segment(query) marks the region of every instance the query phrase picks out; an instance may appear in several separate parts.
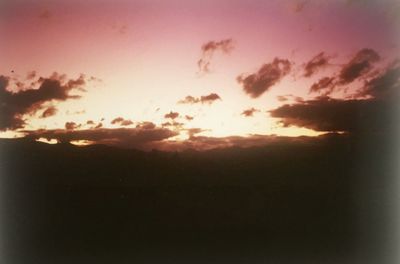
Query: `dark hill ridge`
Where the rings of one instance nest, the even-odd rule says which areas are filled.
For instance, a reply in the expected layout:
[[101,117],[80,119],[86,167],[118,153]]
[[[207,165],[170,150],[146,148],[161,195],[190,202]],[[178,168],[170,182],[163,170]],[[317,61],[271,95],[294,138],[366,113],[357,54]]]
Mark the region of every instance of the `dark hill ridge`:
[[203,152],[192,150],[180,152],[142,151],[116,148],[102,145],[79,147],[68,144],[49,145],[24,139],[0,139],[1,203],[2,237],[8,242],[1,246],[6,263],[205,263],[256,263],[273,261],[277,263],[353,263],[361,259],[371,260],[382,257],[389,229],[389,194],[393,176],[390,172],[392,151],[385,145],[372,140],[366,142],[343,135],[328,135],[324,137],[275,142],[263,147],[217,149]]

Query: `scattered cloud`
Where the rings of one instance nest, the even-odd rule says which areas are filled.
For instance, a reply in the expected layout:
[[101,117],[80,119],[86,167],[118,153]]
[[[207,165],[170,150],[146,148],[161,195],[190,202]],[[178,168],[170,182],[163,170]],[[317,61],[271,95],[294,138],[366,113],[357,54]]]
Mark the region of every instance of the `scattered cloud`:
[[45,103],[59,101],[65,101],[71,99],[77,99],[82,96],[70,94],[73,91],[85,91],[83,87],[86,83],[86,79],[84,75],[80,75],[77,79],[67,79],[66,75],[61,75],[54,73],[51,77],[47,78],[39,77],[35,83],[37,87],[31,87],[22,90],[18,88],[10,87],[10,78],[5,76],[0,76],[0,130],[16,129],[24,127],[25,121],[23,116],[26,114],[34,114],[45,107]]
[[370,80],[366,81],[365,85],[360,89],[356,95],[363,97],[368,96],[376,98],[380,98],[397,97],[400,90],[400,60],[396,60],[390,64],[387,68],[382,71],[376,76]]
[[[318,93],[321,95],[328,95],[345,87],[345,92],[349,88],[345,86],[356,80],[365,81],[371,78],[374,74],[369,74],[372,69],[374,64],[380,60],[380,57],[378,53],[371,49],[365,48],[358,51],[350,60],[350,61],[343,65],[340,70],[336,76],[328,77],[324,77],[319,80],[313,84],[310,88],[309,93]],[[315,72],[312,69],[309,73]]]
[[319,92],[317,93],[322,93],[326,95],[331,93],[334,90],[335,86],[334,77],[324,77],[322,78],[311,86],[309,92],[312,93]]
[[310,77],[320,70],[321,69],[329,65],[330,56],[329,58],[323,51],[315,56],[309,61],[304,65],[304,77]]
[[137,127],[135,128],[146,129],[155,129],[156,127],[156,125],[154,123],[145,121],[146,122],[141,122],[135,126]]
[[121,117],[118,117],[114,119],[111,122],[111,124],[117,125],[116,124],[123,126],[128,126],[133,124],[134,123],[130,120],[125,119]]
[[178,112],[174,112],[170,111],[171,112],[166,114],[165,113],[164,118],[169,118],[173,120],[179,117],[179,113]]
[[39,117],[42,118],[46,118],[52,116],[53,116],[57,113],[57,109],[53,106],[48,107],[45,111],[44,110],[41,116]]
[[248,75],[243,74],[237,77],[238,83],[242,85],[244,90],[247,94],[253,98],[257,98],[270,89],[274,85],[276,84],[291,71],[291,63],[285,59],[275,58],[271,63],[265,64],[255,73]]
[[234,49],[234,45],[232,39],[223,39],[225,40],[217,41],[210,41],[202,45],[201,49],[202,53],[201,58],[197,61],[198,69],[200,74],[205,74],[210,72],[211,71],[210,67],[211,63],[211,61],[215,53],[216,52],[220,52],[224,54],[230,54],[230,52]]
[[303,102],[304,100],[303,98],[299,96],[295,96],[290,94],[286,95],[281,95],[277,96],[277,100],[281,102],[285,102],[291,100],[289,101],[299,102]]
[[74,123],[76,122],[66,122],[65,125],[65,129],[69,130],[73,130],[78,128],[82,125],[78,124]]
[[240,114],[246,117],[251,117],[255,114],[254,113],[261,111],[260,110],[253,108],[249,108],[251,109],[247,109],[245,110]]
[[[312,100],[308,100],[291,104],[286,104],[270,111],[270,115],[276,118],[280,118],[280,123],[284,126],[293,126],[309,128],[318,131],[335,131],[364,133],[371,132],[384,133],[390,131],[396,131],[397,122],[393,115],[399,111],[398,103],[400,98],[400,63],[397,59],[372,79],[365,81],[364,86],[354,93],[352,99],[334,99],[327,96],[321,96]],[[359,69],[367,67],[365,63],[364,66],[357,67],[359,73]],[[328,85],[331,82],[327,81]]]
[[363,75],[368,72],[372,69],[374,63],[380,60],[380,57],[378,53],[372,49],[364,48],[357,53],[348,63],[343,66],[339,74],[338,79],[338,84],[342,85],[347,84],[352,82]]
[[168,127],[176,129],[182,129],[184,124],[185,123],[178,122],[172,121],[174,122],[165,122],[160,125],[163,127]]
[[217,100],[222,100],[220,96],[218,94],[214,93],[210,93],[209,95],[199,97],[187,96],[183,99],[177,102],[180,104],[193,104],[200,103],[204,104],[206,103],[211,104]]

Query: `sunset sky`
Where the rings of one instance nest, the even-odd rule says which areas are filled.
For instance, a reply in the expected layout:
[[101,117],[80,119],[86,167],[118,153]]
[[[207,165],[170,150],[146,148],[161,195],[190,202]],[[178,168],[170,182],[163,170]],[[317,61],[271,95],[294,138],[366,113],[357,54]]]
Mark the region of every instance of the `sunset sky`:
[[70,141],[80,144],[99,143],[141,148],[179,149],[187,147],[203,149],[221,146],[262,144],[276,136],[315,136],[330,132],[355,132],[348,109],[368,109],[366,113],[375,115],[375,109],[382,109],[399,87],[400,1],[227,1],[104,1],[46,1],[6,0],[0,2],[0,56],[2,60],[0,67],[0,137],[30,136],[39,140]]

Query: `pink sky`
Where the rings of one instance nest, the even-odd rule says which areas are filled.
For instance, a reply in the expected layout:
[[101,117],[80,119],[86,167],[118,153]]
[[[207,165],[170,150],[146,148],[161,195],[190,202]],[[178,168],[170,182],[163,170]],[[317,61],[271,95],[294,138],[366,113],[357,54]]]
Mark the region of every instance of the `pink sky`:
[[[22,131],[65,129],[66,121],[82,125],[77,130],[88,129],[87,121],[102,122],[103,128],[120,128],[119,124],[110,124],[113,119],[120,117],[133,122],[132,127],[143,121],[153,122],[159,128],[170,119],[163,117],[171,111],[181,114],[175,121],[183,124],[171,128],[179,134],[167,140],[185,140],[188,136],[187,129],[200,128],[202,136],[219,137],[258,135],[317,135],[322,132],[305,127],[282,126],[277,119],[270,116],[267,112],[291,101],[279,101],[278,96],[290,95],[310,100],[320,95],[309,93],[309,87],[323,77],[334,76],[362,49],[374,50],[382,58],[373,66],[380,69],[395,59],[399,53],[399,31],[400,19],[397,14],[400,9],[398,1],[284,1],[26,1],[7,1],[0,2],[0,34],[4,37],[0,44],[0,74],[10,79],[8,90],[19,91],[15,85],[16,79],[25,82],[24,89],[39,88],[24,80],[28,72],[35,71],[37,77],[49,78],[53,73],[66,74],[67,78],[76,79],[81,74],[95,79],[86,82],[83,88],[87,91],[75,91],[83,97],[79,99],[43,102],[39,111],[23,115],[24,127],[3,129],[0,135],[13,136]],[[258,97],[249,96],[236,78],[241,75],[247,76],[258,71],[262,65],[272,63],[275,58],[291,61],[291,70]],[[216,48],[209,57],[209,72],[199,74],[198,61],[202,56],[202,46],[212,41],[216,43],[229,39],[232,50],[228,53]],[[303,78],[304,65],[322,51],[329,59],[329,65],[320,69],[311,78]],[[182,104],[176,103],[188,96],[199,97],[217,93],[221,99],[206,103]],[[43,109],[52,105],[57,109],[57,114],[44,118],[39,117]],[[357,80],[348,84],[348,90],[355,91],[361,83]],[[343,90],[331,94],[331,98],[344,98]],[[242,111],[255,108],[253,116],[245,117]],[[184,119],[185,115],[192,116],[193,120]]]

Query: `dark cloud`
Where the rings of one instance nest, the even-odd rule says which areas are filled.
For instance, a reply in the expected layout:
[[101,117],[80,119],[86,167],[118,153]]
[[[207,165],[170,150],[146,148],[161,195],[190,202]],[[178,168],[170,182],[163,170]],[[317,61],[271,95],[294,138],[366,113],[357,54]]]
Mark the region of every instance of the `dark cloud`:
[[210,64],[215,52],[219,51],[224,54],[229,54],[234,48],[233,42],[232,39],[223,39],[225,40],[217,41],[210,41],[202,45],[201,49],[202,53],[201,57],[198,61],[197,63],[199,71],[199,73],[209,73],[210,71]]
[[175,122],[165,122],[160,125],[163,127],[167,127],[175,129],[182,129],[184,124],[184,123],[173,121]]
[[[372,77],[376,72],[371,73],[374,64],[380,60],[380,57],[378,53],[371,49],[365,48],[358,51],[349,62],[342,66],[338,74],[334,77],[325,77],[314,83],[310,88],[309,93],[318,93],[321,95],[328,95],[343,88],[346,93],[349,87],[344,86],[356,80],[366,81]],[[317,57],[322,54],[321,52]],[[310,73],[314,71],[311,70]]]
[[327,66],[328,66],[330,58],[323,52],[321,52],[304,65],[304,77],[310,77],[315,74],[318,70]]
[[111,122],[111,124],[118,124],[122,126],[128,126],[133,124],[134,123],[130,120],[125,119],[121,117],[118,117],[114,119]]
[[357,96],[368,96],[376,98],[387,98],[392,96],[397,97],[400,90],[400,60],[396,60],[384,70],[374,78],[370,80],[366,81],[365,85],[363,87],[357,94]]
[[395,126],[392,117],[395,112],[395,107],[399,102],[394,100],[370,99],[354,99],[350,100],[340,99],[333,99],[325,96],[312,100],[305,101],[301,103],[291,104],[287,104],[270,111],[270,116],[277,118],[281,118],[280,122],[285,126],[292,126],[303,127],[319,131],[342,131],[346,132],[381,131],[386,130]]
[[210,93],[209,95],[199,97],[187,96],[186,95],[185,99],[178,101],[178,103],[183,104],[193,104],[200,103],[204,104],[206,103],[211,104],[217,100],[221,100],[221,98],[218,94],[214,93]]
[[38,87],[32,87],[24,90],[18,89],[12,89],[13,87],[9,87],[9,78],[4,76],[0,76],[0,130],[15,129],[22,128],[25,124],[25,120],[23,119],[23,115],[28,114],[33,114],[43,109],[45,102],[63,101],[80,98],[80,96],[71,94],[72,91],[84,91],[83,87],[86,83],[85,75],[81,75],[78,79],[67,79],[65,75],[59,75],[55,73],[49,78],[45,78],[41,77],[35,82]]
[[185,98],[177,102],[180,104],[192,104],[199,103],[200,101],[200,99],[192,96],[186,96]]
[[66,122],[65,125],[65,129],[69,130],[73,130],[78,128],[82,125],[78,124],[74,123],[76,122]]
[[99,144],[105,144],[123,147],[146,148],[151,143],[161,141],[177,135],[179,133],[163,128],[144,129],[142,128],[117,128],[115,129],[99,128],[97,129],[75,130],[66,130],[62,129],[50,130],[24,131],[28,137],[36,139],[40,138],[55,139],[61,142],[69,142],[77,140],[84,140]]
[[137,127],[135,128],[146,129],[155,129],[156,127],[156,125],[154,123],[145,121],[146,122],[141,122],[135,126]]
[[259,110],[254,108],[249,108],[251,109],[247,109],[245,110],[240,114],[246,117],[250,117],[253,116],[255,112],[259,112]]
[[171,112],[166,114],[165,113],[164,118],[168,118],[172,119],[172,120],[177,118],[179,117],[179,113],[178,112],[174,112],[170,111]]
[[52,116],[54,116],[57,112],[58,110],[53,106],[48,107],[45,111],[44,110],[41,116],[39,117],[43,118],[46,118]]
[[253,98],[256,98],[260,96],[278,82],[290,72],[291,68],[291,64],[288,60],[284,59],[275,58],[272,63],[264,64],[256,73],[245,76],[243,74],[237,77],[238,83],[242,85],[245,92]]
[[217,100],[221,100],[221,99],[219,95],[215,93],[211,93],[211,94],[205,96],[201,96],[200,101],[203,103],[208,103],[210,104]]
[[366,48],[359,51],[348,63],[344,65],[339,74],[338,79],[338,84],[342,85],[350,83],[363,75],[368,72],[372,69],[374,63],[380,60],[379,54],[375,51],[371,49]]
[[281,95],[277,96],[277,100],[281,102],[285,102],[290,100],[296,102],[302,102],[305,100],[302,97],[296,96],[289,94],[287,95]]
[[93,120],[89,120],[85,123],[88,125],[94,125],[95,124]]
[[335,87],[335,83],[334,80],[336,80],[332,77],[323,77],[317,82],[311,85],[309,92],[312,93],[318,92],[326,95],[331,93]]

